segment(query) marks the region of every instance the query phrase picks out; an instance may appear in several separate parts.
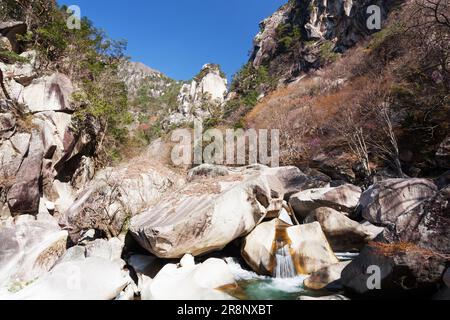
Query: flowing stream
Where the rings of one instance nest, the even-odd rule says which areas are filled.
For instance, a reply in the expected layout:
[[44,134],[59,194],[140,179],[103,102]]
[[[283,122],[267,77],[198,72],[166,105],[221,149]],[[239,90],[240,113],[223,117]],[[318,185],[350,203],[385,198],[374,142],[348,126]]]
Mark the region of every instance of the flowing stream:
[[308,295],[313,296],[317,294],[309,292],[304,288],[303,283],[307,276],[300,275],[290,278],[276,278],[264,276],[261,276],[252,271],[247,270],[243,268],[236,258],[227,258],[226,260],[238,284],[238,288],[226,292],[227,293],[241,300],[295,300],[301,295]]
[[[226,261],[238,284],[238,288],[233,288],[229,290],[223,290],[228,294],[238,299],[245,300],[297,300],[300,296],[317,297],[326,296],[332,293],[326,290],[318,291],[314,291],[306,289],[303,284],[304,280],[309,276],[305,275],[296,275],[292,277],[272,277],[262,276],[252,271],[245,269],[241,264],[237,258],[225,258]],[[359,254],[351,253],[336,253],[341,261],[352,260]],[[287,252],[285,250],[282,256],[286,257]],[[287,249],[285,245],[281,249]],[[288,260],[287,265],[291,264]]]
[[274,278],[294,278],[297,276],[297,272],[294,263],[290,250],[290,246],[282,241],[277,243],[277,247],[275,251],[275,266],[273,272]]

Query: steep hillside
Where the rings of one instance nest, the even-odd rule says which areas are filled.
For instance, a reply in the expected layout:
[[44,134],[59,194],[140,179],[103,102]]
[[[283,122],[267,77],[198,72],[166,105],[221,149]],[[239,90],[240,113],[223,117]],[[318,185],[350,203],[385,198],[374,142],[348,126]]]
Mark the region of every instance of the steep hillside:
[[[450,16],[448,3],[432,2],[426,5],[420,1],[407,1],[402,4],[386,1],[378,2],[383,11],[382,30],[372,35],[364,26],[366,17],[363,13],[369,1],[340,1],[328,6],[309,1],[291,2],[261,24],[263,28],[256,38],[254,50],[244,76],[238,75],[233,86],[239,95],[234,104],[242,107],[232,109],[227,118],[230,123],[244,123],[246,127],[280,128],[282,135],[282,163],[318,168],[337,179],[363,183],[376,178],[378,174],[396,177],[438,175],[450,167],[450,159],[446,150],[449,132],[449,42],[450,28],[444,17]],[[260,89],[246,88],[249,68],[267,74],[266,79],[297,79],[287,86],[279,84],[277,89],[264,98],[260,97],[253,105],[245,106],[245,99],[250,91],[276,87],[259,77]],[[298,42],[289,40],[291,50],[280,51],[287,41],[276,32],[281,24],[299,30]],[[302,63],[306,59],[313,63]],[[436,10],[438,18],[433,17]]]

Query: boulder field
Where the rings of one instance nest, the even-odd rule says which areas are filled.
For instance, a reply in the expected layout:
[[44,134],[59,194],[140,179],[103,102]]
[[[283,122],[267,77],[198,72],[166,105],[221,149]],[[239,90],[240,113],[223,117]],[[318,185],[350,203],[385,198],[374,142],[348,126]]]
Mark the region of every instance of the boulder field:
[[[63,210],[41,201],[36,215],[13,210],[15,217],[4,218],[0,226],[0,262],[1,297],[5,299],[134,299],[137,295],[144,299],[234,299],[222,288],[239,287],[231,265],[221,258],[232,252],[241,256],[247,268],[262,276],[283,278],[305,276],[304,286],[310,290],[339,290],[349,296],[391,294],[409,295],[419,292],[432,296],[445,287],[444,280],[450,249],[445,246],[449,234],[448,187],[440,190],[429,180],[397,179],[378,182],[363,192],[357,187],[350,185],[317,187],[314,178],[293,167],[271,168],[261,165],[232,168],[202,164],[184,175],[137,157],[134,163],[99,171],[92,180],[73,193],[73,198]],[[369,266],[379,267],[381,290],[371,290],[367,284],[371,274],[366,271]],[[337,252],[361,252],[353,261],[341,261]],[[77,290],[69,290],[66,275],[73,271]]]

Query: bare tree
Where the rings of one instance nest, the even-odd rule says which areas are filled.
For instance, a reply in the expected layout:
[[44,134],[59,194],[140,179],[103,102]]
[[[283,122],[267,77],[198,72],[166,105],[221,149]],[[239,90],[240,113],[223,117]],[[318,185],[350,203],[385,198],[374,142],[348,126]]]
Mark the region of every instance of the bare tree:
[[6,99],[11,100],[11,98],[5,86],[4,82],[4,78],[2,70],[0,70],[0,85],[2,89],[3,93],[6,98]]
[[286,165],[291,164],[296,164],[303,159],[308,159],[309,149],[307,142],[308,137],[314,129],[314,126],[311,120],[311,106],[304,106],[300,108],[300,112],[293,120],[293,116],[290,112],[290,110],[279,110],[270,115],[272,119],[268,119],[268,126],[272,129],[278,129],[280,132],[280,152],[281,162]]
[[415,4],[417,9],[413,12],[418,14],[425,19],[420,19],[430,24],[438,25],[450,29],[450,0],[416,0]]
[[389,102],[384,102],[375,108],[375,115],[377,120],[380,125],[381,133],[381,139],[374,138],[369,142],[376,152],[378,156],[385,160],[386,162],[391,164],[396,171],[398,176],[402,178],[406,176],[403,171],[400,159],[400,154],[398,142],[394,129],[393,114]]
[[336,121],[332,122],[332,127],[345,139],[351,152],[362,166],[364,170],[366,177],[368,177],[373,173],[370,167],[370,163],[367,131],[364,126],[364,113],[361,105],[357,104],[349,104],[345,105],[341,105],[339,109],[340,111],[336,117]]

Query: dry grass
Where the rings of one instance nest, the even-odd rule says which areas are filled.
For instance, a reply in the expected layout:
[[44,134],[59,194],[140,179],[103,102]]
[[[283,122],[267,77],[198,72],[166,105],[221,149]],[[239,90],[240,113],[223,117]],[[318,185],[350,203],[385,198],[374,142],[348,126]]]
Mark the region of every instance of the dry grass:
[[374,242],[370,242],[369,246],[374,249],[376,253],[382,255],[390,257],[402,254],[411,253],[419,254],[425,257],[440,257],[450,261],[450,255],[446,254],[442,254],[429,249],[423,248],[417,245],[412,243],[402,242],[388,244],[386,243]]
[[0,176],[0,189],[4,188],[6,189],[11,187],[15,183],[16,179],[15,177],[7,176]]

